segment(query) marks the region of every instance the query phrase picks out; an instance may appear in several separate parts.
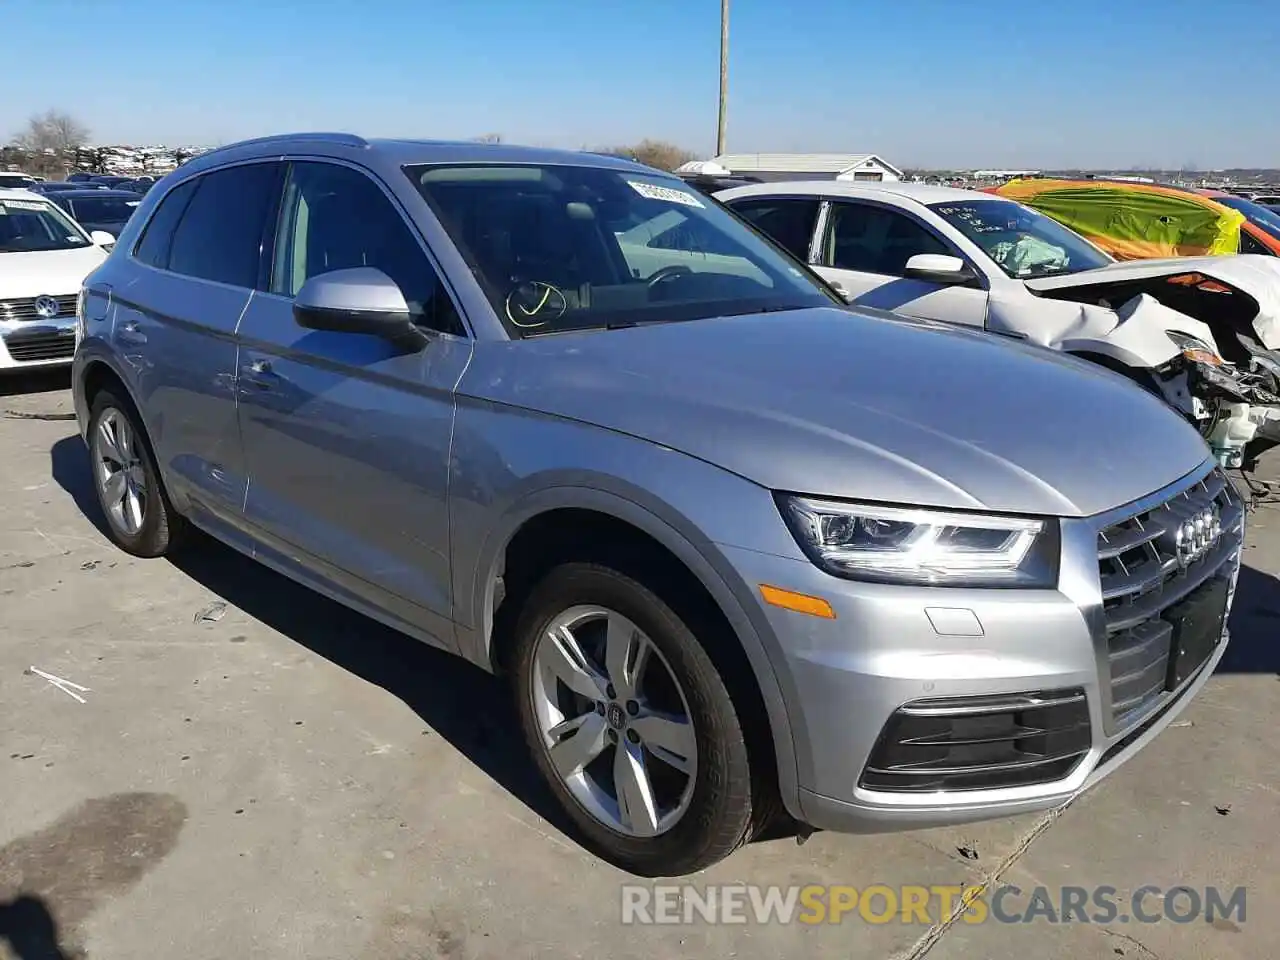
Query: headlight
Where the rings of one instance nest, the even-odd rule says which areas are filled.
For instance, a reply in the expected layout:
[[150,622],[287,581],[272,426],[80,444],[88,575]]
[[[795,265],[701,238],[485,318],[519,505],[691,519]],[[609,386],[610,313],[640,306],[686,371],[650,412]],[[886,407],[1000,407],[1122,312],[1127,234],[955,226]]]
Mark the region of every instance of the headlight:
[[1214,366],[1222,365],[1224,361],[1213,347],[1196,337],[1178,331],[1166,330],[1166,334],[1174,343],[1188,360]]
[[1059,544],[1057,521],[1032,518],[960,513],[835,502],[781,495],[777,498],[783,515],[801,547],[815,564],[832,575],[853,579],[912,584],[995,587],[1054,587],[1057,581]]

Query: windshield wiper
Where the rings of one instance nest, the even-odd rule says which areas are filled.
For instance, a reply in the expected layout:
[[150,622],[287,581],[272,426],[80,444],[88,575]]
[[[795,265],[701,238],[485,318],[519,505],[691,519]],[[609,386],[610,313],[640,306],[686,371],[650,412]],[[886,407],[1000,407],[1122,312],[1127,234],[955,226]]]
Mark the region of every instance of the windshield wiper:
[[[773,304],[748,309],[736,310],[723,314],[723,316],[741,316],[795,311],[797,310],[806,309],[806,306],[793,304]],[[832,305],[839,306],[839,304],[830,304]]]

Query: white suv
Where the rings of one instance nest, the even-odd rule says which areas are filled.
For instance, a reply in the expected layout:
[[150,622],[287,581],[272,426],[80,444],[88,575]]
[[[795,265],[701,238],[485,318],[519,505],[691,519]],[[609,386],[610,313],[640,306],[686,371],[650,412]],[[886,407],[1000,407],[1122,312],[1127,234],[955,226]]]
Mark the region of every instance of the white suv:
[[71,363],[75,345],[76,302],[84,278],[102,263],[115,237],[99,230],[90,235],[45,197],[25,190],[0,189],[0,371]]

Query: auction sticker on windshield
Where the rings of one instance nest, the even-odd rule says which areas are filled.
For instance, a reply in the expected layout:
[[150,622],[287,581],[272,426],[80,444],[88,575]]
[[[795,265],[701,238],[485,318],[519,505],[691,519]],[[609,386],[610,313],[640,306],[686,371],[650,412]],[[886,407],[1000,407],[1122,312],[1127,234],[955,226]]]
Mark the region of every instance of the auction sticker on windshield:
[[43,211],[48,208],[45,203],[38,201],[14,200],[13,199],[0,201],[0,210],[12,210]]
[[696,196],[680,190],[649,183],[628,180],[627,183],[638,193],[645,198],[671,202],[693,207],[702,208],[703,204]]

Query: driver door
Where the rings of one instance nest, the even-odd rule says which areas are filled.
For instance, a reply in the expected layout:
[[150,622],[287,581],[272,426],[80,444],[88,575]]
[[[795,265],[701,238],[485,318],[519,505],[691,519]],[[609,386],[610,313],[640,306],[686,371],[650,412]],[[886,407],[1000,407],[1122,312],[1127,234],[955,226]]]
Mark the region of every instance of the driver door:
[[[335,162],[291,162],[282,197],[268,289],[255,295],[241,324],[238,379],[239,417],[249,475],[244,515],[282,562],[297,562],[321,578],[438,638],[446,646],[452,644],[447,495],[455,387],[472,349],[452,301],[423,245],[390,195],[367,173]],[[413,353],[371,335],[301,329],[293,319],[293,298],[306,279],[334,270],[362,266],[379,268],[398,284],[430,342]]]
[[986,326],[988,295],[978,282],[951,285],[910,278],[904,270],[908,259],[918,254],[957,255],[956,251],[923,224],[907,214],[881,205],[832,199],[819,247],[821,256],[813,268],[828,281],[840,285],[854,305],[883,309],[909,316],[979,327]]

